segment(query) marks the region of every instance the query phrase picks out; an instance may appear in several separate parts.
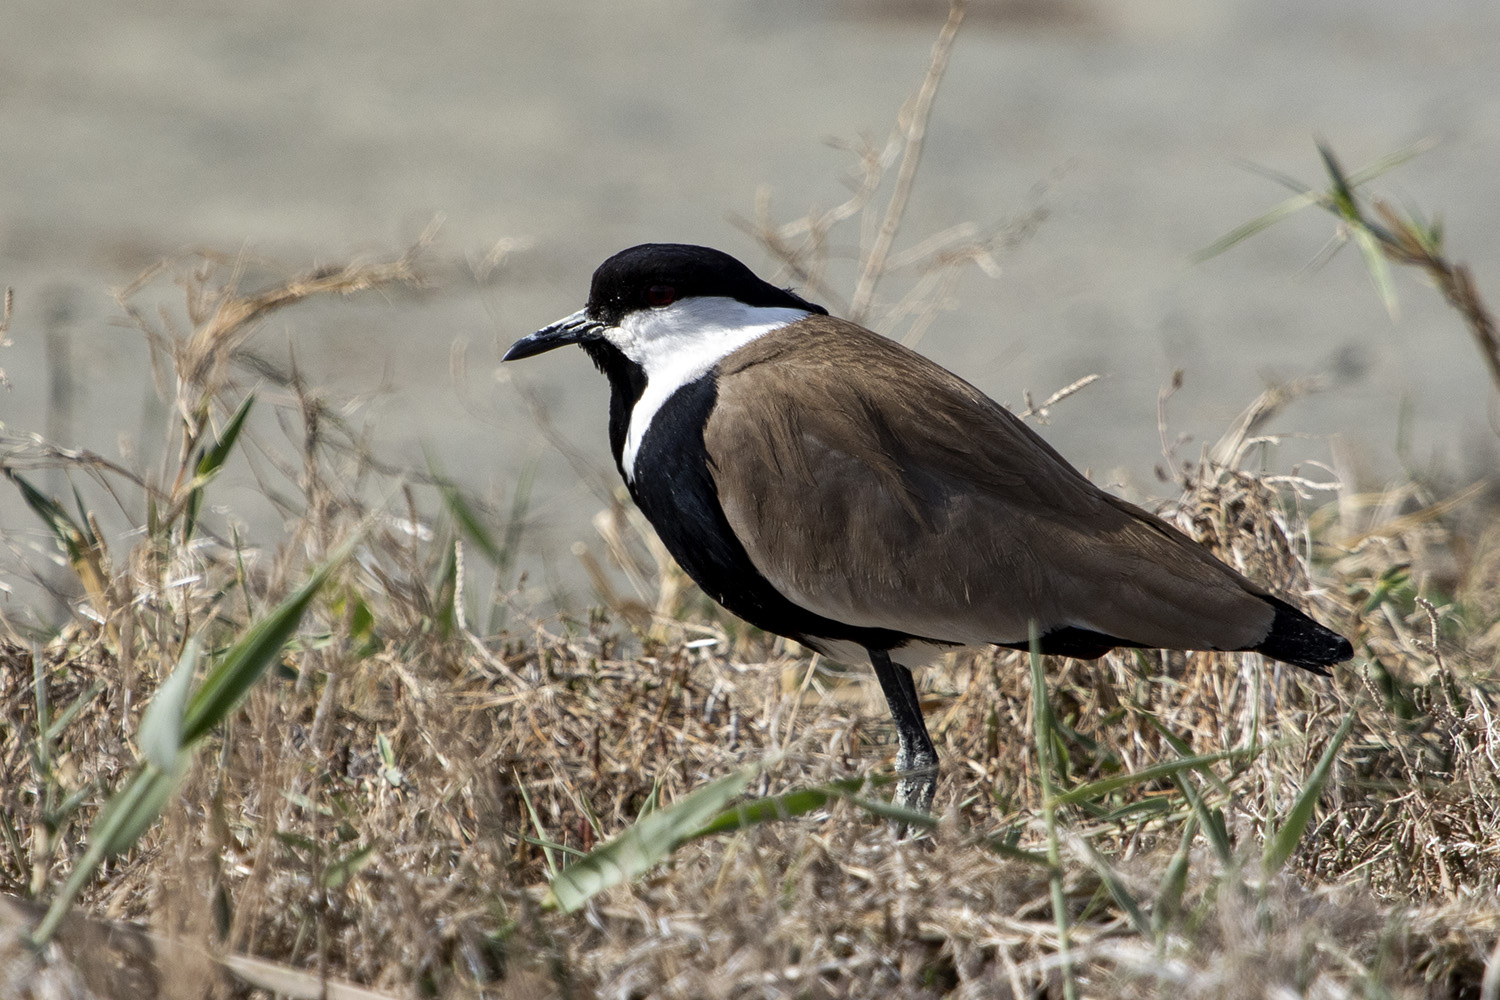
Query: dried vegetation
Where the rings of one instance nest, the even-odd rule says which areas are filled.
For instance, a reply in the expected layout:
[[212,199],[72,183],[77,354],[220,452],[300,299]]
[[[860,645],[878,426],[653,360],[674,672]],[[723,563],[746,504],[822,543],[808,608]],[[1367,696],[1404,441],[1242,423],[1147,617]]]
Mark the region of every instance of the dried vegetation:
[[[4,468],[47,524],[68,571],[72,621],[48,636],[9,623],[0,660],[0,996],[659,997],[1477,997],[1500,996],[1500,544],[1493,481],[1460,490],[1422,481],[1363,496],[1333,474],[1268,476],[1243,471],[1278,397],[1259,400],[1204,463],[1172,467],[1181,493],[1163,513],[1242,570],[1277,587],[1353,638],[1358,656],[1327,681],[1249,655],[1118,652],[1096,662],[1050,660],[1040,698],[1024,653],[980,652],[951,657],[920,677],[927,718],[946,765],[933,822],[893,821],[882,803],[894,746],[876,686],[714,614],[621,507],[600,515],[603,549],[588,560],[622,566],[636,591],[583,618],[532,619],[512,590],[469,594],[464,559],[508,569],[525,511],[505,530],[445,482],[391,471],[296,375],[245,353],[257,318],[308,298],[415,281],[419,250],[390,262],[357,263],[242,293],[234,263],[207,259],[173,273],[189,290],[180,330],[137,312],[171,410],[164,467],[150,476],[25,436],[4,438]],[[984,263],[1035,218],[981,239],[955,232],[909,260],[891,254],[895,224],[876,214],[860,226],[885,262],[855,285],[861,310],[874,307],[876,278],[900,264],[921,274],[882,321],[918,337],[947,293],[956,263]],[[142,718],[184,661],[208,678],[232,660],[251,678],[195,736]],[[204,503],[222,466],[249,468],[289,525],[275,551],[246,547]],[[831,224],[867,213],[877,184],[866,177],[838,213],[755,230],[802,280],[820,282]],[[169,790],[138,829],[86,866],[111,797],[145,773]],[[331,573],[279,642],[256,653],[251,640],[317,566]],[[26,478],[41,467],[67,470],[77,503],[44,496]],[[909,115],[888,153],[861,156],[878,175],[920,136]],[[499,606],[518,624],[493,636],[469,625]],[[132,522],[129,534],[99,528],[103,509]],[[558,887],[581,872],[593,881],[566,899]],[[202,719],[201,680],[185,715]]]

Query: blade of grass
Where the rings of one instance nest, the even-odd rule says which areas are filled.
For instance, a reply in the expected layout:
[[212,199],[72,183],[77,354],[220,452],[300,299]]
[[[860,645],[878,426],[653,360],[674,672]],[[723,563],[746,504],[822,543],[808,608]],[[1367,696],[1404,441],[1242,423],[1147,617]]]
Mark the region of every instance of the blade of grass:
[[[1187,740],[1167,726],[1153,713],[1142,711],[1142,715],[1150,726],[1169,743],[1182,759],[1193,755],[1192,746]],[[1229,786],[1214,772],[1204,769],[1204,775],[1222,795],[1229,796]]]
[[1263,857],[1263,866],[1267,874],[1280,872],[1296,849],[1311,820],[1317,801],[1332,772],[1332,767],[1338,753],[1353,727],[1356,715],[1351,711],[1345,718],[1326,748],[1280,829],[1272,836],[1268,837]]
[[560,872],[554,851],[560,847],[547,837],[539,815],[519,771],[513,771],[517,785],[517,790],[521,797],[536,835],[532,837],[523,838],[542,848],[546,866],[551,877],[555,880]]
[[1220,862],[1227,865],[1232,861],[1232,848],[1221,810],[1209,808],[1196,787],[1185,775],[1179,774],[1173,776],[1178,787],[1193,809],[1194,815]]
[[1151,932],[1150,924],[1138,903],[1111,866],[1086,838],[1079,837],[1077,843],[1087,863],[1092,867],[1111,896],[1124,913],[1138,933],[1149,936]]
[[224,720],[268,668],[279,660],[282,649],[296,631],[307,608],[334,570],[343,563],[358,541],[357,535],[345,543],[290,596],[252,627],[224,653],[210,670],[188,703],[183,721],[182,738],[184,745],[191,745]]
[[1319,202],[1319,193],[1310,191],[1292,197],[1277,205],[1267,212],[1237,227],[1208,246],[1191,254],[1188,259],[1190,264],[1199,264],[1222,254],[1228,250],[1276,224],[1285,218]]
[[374,843],[368,843],[355,849],[332,862],[323,872],[321,881],[325,888],[340,888],[371,861],[375,848]]
[[[1209,842],[1221,862],[1227,865],[1231,862],[1232,848],[1221,809],[1209,808],[1195,783],[1185,774],[1177,773],[1172,776],[1174,781],[1191,807]],[[1187,741],[1175,733],[1152,714],[1144,713],[1146,720],[1182,757],[1191,756],[1191,748]],[[1213,771],[1204,766],[1200,771],[1214,786],[1222,796],[1228,797],[1230,793],[1227,784]]]
[[183,538],[188,538],[192,536],[201,507],[204,489],[226,462],[236,442],[255,399],[254,393],[249,393],[224,427],[214,444],[203,452],[196,466],[185,509]]
[[1228,750],[1158,763],[1134,772],[1116,775],[1077,786],[1067,791],[1055,794],[1054,799],[1058,805],[1078,803],[1098,798],[1130,785],[1176,776],[1184,770],[1204,768],[1211,764],[1238,757],[1258,755],[1263,748],[1234,748]]
[[50,703],[47,688],[47,672],[46,663],[39,646],[33,645],[32,649],[34,694],[37,714],[37,729],[39,737],[35,745],[36,766],[38,773],[44,776],[49,775],[51,768],[51,740],[50,735],[52,731]]
[[183,732],[184,713],[189,690],[199,657],[199,643],[191,637],[185,645],[177,665],[166,681],[161,684],[144,711],[137,732],[137,742],[146,760],[163,771],[170,771],[176,768],[179,756],[184,749]]
[[761,823],[794,818],[824,807],[831,801],[841,798],[850,798],[865,783],[860,779],[843,779],[825,785],[793,790],[789,792],[738,803],[722,812],[693,834],[695,838],[736,831]]
[[997,836],[985,839],[985,844],[989,849],[1002,856],[1012,860],[1045,867],[1051,866],[1050,859],[1044,854],[1018,847],[1006,838]]
[[1361,227],[1352,229],[1353,238],[1363,258],[1370,276],[1385,309],[1393,322],[1399,320],[1399,303],[1392,280],[1390,268],[1375,236],[1367,229]]
[[1180,911],[1182,897],[1186,888],[1191,859],[1191,849],[1197,826],[1195,817],[1189,816],[1184,824],[1179,847],[1171,859],[1163,876],[1151,920],[1151,933],[1159,949],[1165,944],[1168,928]]
[[27,506],[45,522],[65,549],[71,562],[75,563],[82,559],[87,543],[83,530],[57,502],[34,487],[24,478],[7,468],[4,472],[18,488]]
[[552,881],[549,894],[544,903],[569,912],[575,911],[604,889],[640,876],[668,857],[680,845],[690,840],[723,810],[729,801],[741,793],[760,766],[748,765],[710,783],[670,805],[647,814],[618,836],[562,870]]
[[[1198,264],[1219,255],[1291,215],[1309,206],[1320,205],[1337,212],[1334,202],[1339,188],[1352,195],[1352,190],[1432,148],[1436,141],[1426,139],[1389,154],[1360,169],[1346,175],[1340,171],[1334,178],[1335,192],[1316,190],[1280,173],[1249,164],[1252,170],[1298,192],[1266,213],[1236,228],[1207,247],[1190,255],[1189,263]],[[1329,157],[1323,153],[1325,147],[1319,142],[1320,154],[1327,164]]]
[[905,807],[895,803],[853,795],[849,795],[844,797],[852,804],[877,817],[894,821],[897,825],[907,829],[934,829],[937,825],[937,818],[930,813]]
[[138,767],[126,784],[111,797],[89,832],[88,847],[78,860],[63,887],[53,899],[45,915],[29,935],[30,944],[37,949],[45,947],[57,930],[80,891],[105,859],[134,843],[158,816],[170,797],[176,784],[177,774],[165,772],[148,763]]
[[1058,802],[1053,789],[1052,777],[1055,736],[1050,724],[1052,715],[1035,622],[1030,627],[1030,649],[1029,660],[1032,688],[1034,732],[1038,774],[1046,834],[1050,898],[1059,939],[1058,958],[1063,976],[1063,987],[1066,1000],[1076,1000],[1078,995],[1071,953],[1070,926],[1061,861],[1061,849],[1057,826],[1057,812]]
[[515,563],[526,527],[531,495],[540,461],[535,457],[523,464],[513,490],[511,505],[504,528],[499,558],[496,564],[497,573],[508,574]]
[[78,716],[107,686],[105,681],[97,680],[82,693],[60,714],[53,720],[47,730],[47,740],[55,742],[66,729]]
[[0,810],[0,841],[4,846],[12,863],[7,868],[18,883],[24,882],[25,878],[24,860],[27,850],[22,846],[20,834],[9,811]]
[[[75,521],[58,502],[44,494],[11,469],[5,468],[4,473],[19,489],[25,502],[48,526],[66,552],[71,567],[83,585],[89,599],[102,614],[108,614],[109,607],[106,599],[108,583],[103,567],[102,547],[84,516],[82,525]],[[112,638],[116,638],[112,622],[108,626]]]
[[442,491],[444,503],[462,534],[476,545],[492,565],[498,565],[503,559],[501,547],[468,500],[456,486],[444,485]]

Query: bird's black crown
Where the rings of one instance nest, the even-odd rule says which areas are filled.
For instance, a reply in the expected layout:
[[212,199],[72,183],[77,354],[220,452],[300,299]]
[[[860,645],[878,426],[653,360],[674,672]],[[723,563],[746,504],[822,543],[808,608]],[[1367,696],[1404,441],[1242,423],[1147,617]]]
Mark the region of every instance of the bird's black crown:
[[717,296],[728,297],[754,307],[785,307],[826,314],[827,310],[791,292],[764,281],[733,256],[712,248],[683,244],[642,244],[619,252],[600,265],[594,273],[586,311],[591,319],[612,327],[633,312],[692,297]]

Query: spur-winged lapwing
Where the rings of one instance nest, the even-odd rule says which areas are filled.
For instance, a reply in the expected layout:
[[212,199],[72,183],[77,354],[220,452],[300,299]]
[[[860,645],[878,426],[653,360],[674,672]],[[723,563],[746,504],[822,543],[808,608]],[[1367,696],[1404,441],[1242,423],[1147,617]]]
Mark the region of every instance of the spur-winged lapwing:
[[1034,627],[1043,653],[1095,659],[1114,647],[1252,651],[1320,673],[1353,655],[1349,642],[1230,568],[1163,520],[1096,487],[1013,414],[958,377],[909,349],[760,279],[740,261],[720,251],[691,245],[645,244],[620,252],[597,268],[585,308],[513,344],[504,360],[527,358],[569,343],[581,346],[610,381],[610,447],[630,493],[681,567],[714,599],[748,622],[844,661],[865,652],[875,669],[897,726],[901,801],[927,809],[935,787],[937,762],[910,671],[945,647],[987,643],[1025,649]]

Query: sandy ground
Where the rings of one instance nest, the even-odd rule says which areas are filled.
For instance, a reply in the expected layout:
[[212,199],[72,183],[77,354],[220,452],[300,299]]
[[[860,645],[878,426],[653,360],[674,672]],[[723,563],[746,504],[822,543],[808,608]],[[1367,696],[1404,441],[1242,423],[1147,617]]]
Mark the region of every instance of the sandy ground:
[[[581,304],[592,267],[618,248],[651,239],[710,243],[764,268],[768,259],[725,216],[752,212],[757,187],[766,184],[783,219],[839,199],[846,158],[822,140],[884,133],[923,73],[942,3],[653,2],[412,4],[407,2],[54,4],[8,3],[0,43],[0,282],[17,292],[0,423],[113,455],[151,449],[161,420],[139,335],[110,322],[121,313],[108,294],[158,258],[192,246],[270,258],[288,269],[402,247],[442,215],[437,290],[425,296],[345,301],[272,319],[258,337],[267,354],[291,345],[314,383],[356,395],[391,452],[420,465],[430,454],[474,488],[503,495],[528,457],[540,458],[531,558],[565,567],[598,502],[560,454],[540,442],[511,378],[532,387],[578,449],[605,467],[605,386],[577,351],[496,372],[503,345]],[[1330,389],[1287,410],[1276,428],[1311,436],[1283,448],[1281,461],[1327,457],[1337,435],[1373,483],[1408,461],[1471,473],[1494,468],[1495,396],[1464,328],[1420,282],[1400,277],[1401,317],[1387,317],[1353,251],[1304,274],[1332,227],[1309,213],[1206,265],[1187,267],[1186,256],[1283,199],[1284,191],[1235,164],[1243,159],[1317,182],[1316,136],[1328,140],[1353,168],[1427,136],[1439,145],[1380,184],[1380,190],[1445,218],[1452,251],[1500,303],[1500,211],[1493,170],[1500,157],[1500,6],[1486,0],[1173,3],[975,3],[941,92],[903,246],[966,219],[985,224],[1043,206],[1048,217],[1034,237],[1004,258],[998,280],[972,274],[920,346],[1006,403],[1097,373],[1104,379],[1061,407],[1044,433],[1095,478],[1155,491],[1157,391],[1182,367],[1187,383],[1169,406],[1173,431],[1211,442],[1270,379],[1329,372]],[[14,546],[39,534],[34,518],[8,496],[0,500],[0,527]],[[501,241],[520,241],[498,276],[481,284],[467,268]],[[465,385],[450,377],[454,344],[468,351]],[[250,514],[253,529],[275,535],[275,519]]]

